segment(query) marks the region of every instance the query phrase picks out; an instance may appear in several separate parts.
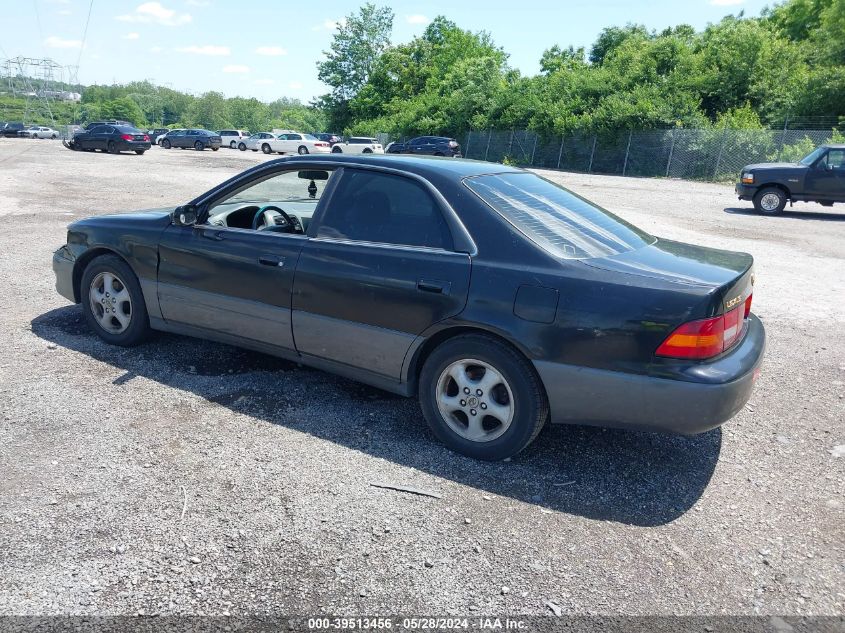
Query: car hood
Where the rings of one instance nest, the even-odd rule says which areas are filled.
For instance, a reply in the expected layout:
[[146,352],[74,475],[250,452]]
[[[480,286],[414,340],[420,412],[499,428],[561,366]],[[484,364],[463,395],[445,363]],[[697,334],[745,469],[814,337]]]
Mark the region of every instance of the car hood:
[[742,171],[748,171],[770,169],[800,169],[804,167],[798,163],[791,163],[781,162],[779,163],[761,163],[748,165],[744,167]]
[[110,214],[90,217],[73,223],[68,227],[71,229],[78,228],[82,228],[86,226],[114,226],[118,225],[130,227],[131,226],[159,226],[164,227],[170,224],[172,220],[172,214],[176,207],[168,207],[153,209],[136,211],[128,213]]
[[753,265],[753,257],[749,254],[716,249],[663,239],[659,239],[651,245],[609,257],[585,260],[587,264],[601,269],[660,280],[675,284],[711,288],[719,287],[746,273]]

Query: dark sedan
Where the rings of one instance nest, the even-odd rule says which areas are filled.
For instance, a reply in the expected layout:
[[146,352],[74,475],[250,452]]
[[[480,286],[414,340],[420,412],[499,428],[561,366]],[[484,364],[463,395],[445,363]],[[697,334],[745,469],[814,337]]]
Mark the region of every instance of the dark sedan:
[[694,434],[716,427],[732,417],[748,400],[764,353],[765,329],[750,310],[754,277],[752,256],[655,238],[575,194],[531,173],[497,164],[412,157],[326,155],[283,158],[247,170],[182,206],[140,213],[93,217],[69,225],[67,241],[52,257],[58,293],[81,306],[90,328],[111,345],[137,345],[151,329],[211,339],[284,357],[407,396],[418,395],[424,415],[436,436],[452,449],[477,458],[502,459],[525,449],[546,423],[579,423]]
[[454,157],[461,158],[461,150],[460,146],[454,138],[433,136],[421,136],[402,142],[393,142],[388,145],[385,151],[390,154],[411,154]]
[[217,133],[212,131],[200,129],[179,129],[167,133],[161,140],[161,146],[165,149],[169,149],[173,147],[177,147],[181,149],[187,149],[192,148],[198,151],[210,148],[214,151],[218,150],[222,143],[222,137]]
[[98,150],[110,153],[118,153],[122,151],[133,151],[137,154],[141,155],[151,147],[150,137],[141,130],[129,126],[104,124],[81,130],[73,135],[72,139],[64,144],[71,149],[82,151],[93,151]]

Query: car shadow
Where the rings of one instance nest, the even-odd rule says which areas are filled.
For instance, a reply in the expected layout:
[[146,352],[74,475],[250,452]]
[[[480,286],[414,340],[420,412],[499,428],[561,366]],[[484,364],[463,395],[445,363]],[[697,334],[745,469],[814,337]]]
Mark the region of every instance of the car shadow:
[[763,217],[767,219],[790,218],[794,219],[813,220],[845,221],[845,214],[833,212],[803,211],[797,211],[786,208],[781,213],[770,216],[765,216],[756,212],[753,207],[743,208],[729,207],[722,210],[729,214]]
[[408,399],[274,357],[207,341],[158,333],[142,346],[127,349],[107,345],[90,331],[78,306],[67,306],[42,314],[31,321],[32,331],[41,338],[124,371],[112,384],[131,388],[131,379],[141,376],[172,388],[184,390],[243,414],[308,433],[316,437],[483,491],[539,506],[539,509],[640,526],[657,526],[673,521],[692,507],[701,496],[711,478],[719,458],[722,436],[719,429],[691,437],[576,426],[548,426],[530,447],[508,462],[482,462],[451,453],[435,440],[425,424],[416,399]]

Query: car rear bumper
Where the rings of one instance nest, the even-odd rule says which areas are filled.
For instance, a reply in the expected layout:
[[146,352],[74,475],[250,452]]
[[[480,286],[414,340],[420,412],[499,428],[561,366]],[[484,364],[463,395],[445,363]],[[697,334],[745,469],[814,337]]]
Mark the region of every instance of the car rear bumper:
[[558,424],[579,424],[669,432],[688,435],[704,432],[723,424],[741,410],[750,397],[765,350],[766,339],[763,324],[752,313],[744,340],[727,354],[712,362],[696,364],[696,372],[687,375],[698,378],[688,380],[639,375],[567,365],[543,361],[533,361],[546,389],[551,411],[551,422]]
[[754,195],[757,189],[754,185],[746,185],[738,182],[735,186],[735,192],[740,200],[753,200]]
[[151,143],[148,141],[129,141],[121,140],[117,142],[117,149],[120,151],[145,151],[151,149]]
[[63,246],[54,252],[53,259],[53,268],[56,278],[55,286],[58,293],[70,301],[76,304],[76,300],[73,285],[73,278],[74,260],[71,259],[66,247]]

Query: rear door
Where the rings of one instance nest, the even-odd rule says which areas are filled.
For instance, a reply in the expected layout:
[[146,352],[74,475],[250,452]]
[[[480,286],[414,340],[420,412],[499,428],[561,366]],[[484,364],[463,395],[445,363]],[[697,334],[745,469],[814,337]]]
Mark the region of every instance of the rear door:
[[423,184],[412,178],[363,169],[345,169],[328,204],[308,230],[309,239],[301,252],[294,285],[292,321],[297,350],[302,354],[338,363],[399,382],[404,358],[415,338],[431,325],[461,312],[466,302],[470,273],[469,254],[455,252],[443,209]]

